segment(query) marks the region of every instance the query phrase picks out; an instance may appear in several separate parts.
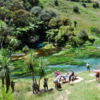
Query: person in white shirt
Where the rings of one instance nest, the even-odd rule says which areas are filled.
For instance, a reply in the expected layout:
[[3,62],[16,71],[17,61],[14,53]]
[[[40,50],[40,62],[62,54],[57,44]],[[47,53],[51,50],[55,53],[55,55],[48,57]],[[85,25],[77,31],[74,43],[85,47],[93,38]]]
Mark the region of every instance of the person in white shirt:
[[90,72],[90,64],[88,63],[86,64],[87,70],[88,71]]

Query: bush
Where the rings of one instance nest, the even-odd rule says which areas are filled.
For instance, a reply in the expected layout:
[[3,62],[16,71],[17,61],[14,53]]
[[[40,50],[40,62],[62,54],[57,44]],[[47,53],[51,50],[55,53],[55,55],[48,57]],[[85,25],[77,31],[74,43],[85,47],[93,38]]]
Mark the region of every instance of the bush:
[[79,38],[83,40],[84,42],[88,40],[89,38],[87,32],[84,30],[82,30],[79,35]]
[[31,9],[31,13],[36,16],[37,16],[41,13],[42,9],[41,7],[37,6],[36,6]]
[[49,9],[50,10],[42,10],[42,11],[39,16],[39,19],[42,21],[49,21],[51,18],[56,16],[56,14],[53,10]]
[[38,6],[39,2],[39,0],[22,0],[24,1],[24,5],[27,10],[30,10],[32,7],[37,6]]
[[79,11],[79,8],[76,6],[77,7],[73,7],[73,12],[77,13],[81,13]]
[[0,19],[5,20],[5,17],[7,19],[11,18],[11,16],[12,12],[8,9],[5,7],[0,7]]
[[65,26],[69,25],[70,27],[71,23],[68,17],[66,16],[57,16],[59,17],[55,17],[50,20],[48,26],[51,28],[58,28],[63,25]]
[[93,8],[99,8],[99,4],[100,3],[97,2],[93,3]]
[[7,8],[13,11],[21,9],[25,9],[24,6],[24,4],[22,0],[9,0],[5,3]]
[[98,36],[100,36],[100,30],[95,27],[91,27],[90,30],[90,31]]
[[82,3],[82,6],[86,8],[87,8],[87,5],[84,3]]
[[25,53],[27,53],[29,51],[29,47],[27,45],[23,47],[22,51]]
[[5,5],[4,2],[5,1],[0,1],[0,7],[3,7]]
[[91,0],[87,0],[87,3],[91,3],[92,1]]
[[16,10],[14,13],[13,20],[16,26],[22,26],[20,27],[25,26],[26,26],[30,24],[30,21],[32,23],[34,19],[33,18],[31,13],[25,10],[21,9],[20,10]]
[[20,42],[17,38],[12,36],[8,36],[7,38],[8,48],[12,50],[15,50],[17,47],[18,49],[18,47],[20,44]]
[[58,0],[54,0],[54,4],[55,6],[59,6],[59,4]]
[[5,30],[7,26],[5,22],[1,20],[0,21],[0,29],[1,33],[0,31],[1,34],[2,30]]
[[51,49],[55,48],[53,44],[49,43],[45,43],[45,47],[44,45],[43,49]]

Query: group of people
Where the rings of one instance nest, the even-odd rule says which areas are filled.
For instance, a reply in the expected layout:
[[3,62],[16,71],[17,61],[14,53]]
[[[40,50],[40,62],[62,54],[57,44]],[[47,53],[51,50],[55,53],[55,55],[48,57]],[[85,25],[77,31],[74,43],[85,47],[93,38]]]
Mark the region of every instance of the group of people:
[[[40,92],[39,86],[40,85],[35,82],[33,82],[32,89],[34,94],[36,94]],[[48,91],[48,78],[44,78],[43,84],[44,90],[44,91]]]
[[[77,78],[73,70],[70,70],[67,74],[63,74],[59,71],[56,71],[55,74],[55,80],[54,78],[53,82],[55,85],[56,90],[57,89],[61,89],[62,87],[63,82],[64,83],[68,83],[69,84],[73,81],[77,79]],[[44,78],[43,82],[44,92],[47,91],[52,90],[52,87],[50,90],[48,87],[48,78]],[[40,91],[39,90],[38,86],[35,84],[34,83],[32,87],[33,89],[33,93],[36,92]],[[96,73],[95,77],[96,75],[96,80],[100,80],[100,69],[99,71],[97,70],[94,72]],[[90,72],[91,65],[88,63],[87,62],[86,67],[87,71]],[[37,89],[38,87],[37,91],[34,91],[36,87]]]
[[74,71],[70,70],[72,71],[69,72],[65,75],[61,74],[61,72],[57,71],[55,73],[55,79],[54,80],[55,88],[58,89],[62,88],[61,84],[65,83],[69,83],[70,85],[70,82],[75,80],[76,78]]

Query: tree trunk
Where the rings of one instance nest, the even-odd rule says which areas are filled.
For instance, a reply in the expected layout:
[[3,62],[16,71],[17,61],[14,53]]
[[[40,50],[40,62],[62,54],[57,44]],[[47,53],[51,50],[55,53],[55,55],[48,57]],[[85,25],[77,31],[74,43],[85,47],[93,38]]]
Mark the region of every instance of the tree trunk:
[[4,77],[2,77],[2,87],[4,87]]
[[5,76],[6,88],[6,92],[10,91],[9,90],[10,84],[10,78],[9,71],[7,71]]

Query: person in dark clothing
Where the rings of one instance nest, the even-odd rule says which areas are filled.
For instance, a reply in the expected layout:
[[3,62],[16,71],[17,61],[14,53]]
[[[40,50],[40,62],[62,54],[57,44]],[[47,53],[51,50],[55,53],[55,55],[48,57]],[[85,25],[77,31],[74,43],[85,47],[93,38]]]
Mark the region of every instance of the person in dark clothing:
[[33,94],[35,94],[35,86],[34,82],[32,86]]
[[74,71],[71,71],[71,74],[69,76],[69,85],[71,80],[72,81],[73,81],[75,77]]
[[44,78],[44,82],[43,87],[44,87],[44,91],[47,91],[48,89],[48,78]]
[[60,82],[58,82],[57,85],[57,89],[61,89],[62,87]]
[[13,81],[11,81],[11,87],[13,93],[15,90],[15,82]]
[[34,94],[35,94],[39,92],[39,85],[37,83],[33,83],[32,87],[33,93]]

